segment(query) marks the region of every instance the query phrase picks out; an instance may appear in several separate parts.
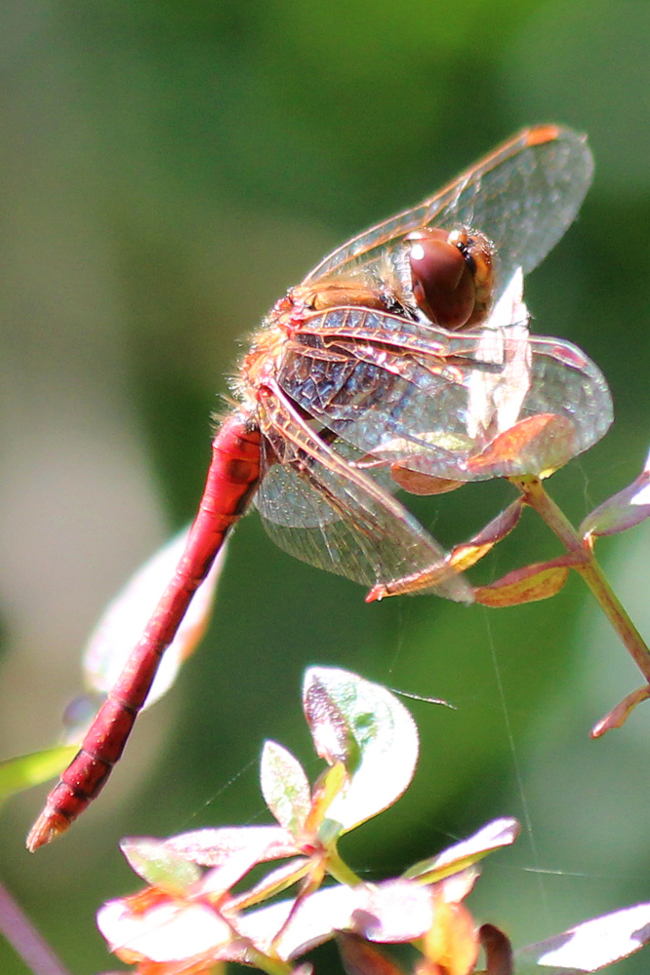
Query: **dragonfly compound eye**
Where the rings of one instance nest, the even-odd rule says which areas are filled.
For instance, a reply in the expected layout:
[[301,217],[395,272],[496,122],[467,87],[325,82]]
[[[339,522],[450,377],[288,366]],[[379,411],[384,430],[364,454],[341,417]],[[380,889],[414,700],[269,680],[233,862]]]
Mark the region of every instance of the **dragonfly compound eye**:
[[421,310],[435,323],[449,330],[456,330],[481,321],[488,310],[492,283],[491,262],[491,246],[483,235],[470,233],[464,229],[455,230],[450,233],[439,229],[422,229],[406,236],[414,297]]

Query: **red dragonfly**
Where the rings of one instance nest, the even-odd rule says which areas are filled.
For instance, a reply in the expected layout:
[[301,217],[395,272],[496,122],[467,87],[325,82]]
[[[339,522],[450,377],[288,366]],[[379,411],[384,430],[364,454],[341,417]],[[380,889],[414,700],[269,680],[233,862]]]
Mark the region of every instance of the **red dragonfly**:
[[525,274],[537,265],[574,220],[592,178],[592,157],[583,136],[549,125],[524,130],[423,203],[369,229],[334,251],[274,305],[243,360],[234,389],[239,405],[222,423],[215,436],[206,487],[182,557],[138,643],[82,743],[81,749],[50,795],[26,842],[32,851],[65,830],[100,791],[121,754],[136,717],[146,699],[161,658],[228,533],[253,499],[274,542],[300,559],[373,587],[372,599],[395,593],[431,591],[458,601],[472,601],[472,589],[445,558],[445,552],[392,495],[399,486],[416,493],[439,493],[479,478],[547,473],[600,438],[611,422],[611,402],[602,374],[577,348],[561,340],[529,337],[524,305],[515,299],[505,320],[490,315],[492,307],[503,308],[505,290],[518,268]]

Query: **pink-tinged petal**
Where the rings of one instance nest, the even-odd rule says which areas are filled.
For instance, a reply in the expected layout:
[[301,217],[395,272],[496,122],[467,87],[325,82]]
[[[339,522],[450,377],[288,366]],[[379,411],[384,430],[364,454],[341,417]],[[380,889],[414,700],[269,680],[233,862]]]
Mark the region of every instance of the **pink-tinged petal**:
[[639,950],[650,941],[650,903],[642,903],[613,913],[589,920],[563,933],[539,943],[531,945],[516,953],[517,972],[537,972],[541,975],[568,975],[572,973],[589,973],[594,972]]
[[323,889],[305,899],[291,915],[294,901],[286,901],[250,913],[233,921],[242,936],[252,941],[258,950],[268,952],[273,944],[282,959],[296,958],[311,948],[333,937],[337,931],[349,930],[369,940],[394,943],[410,941],[420,937],[430,928],[433,917],[433,908],[430,893],[425,887],[403,881],[392,881],[385,884],[352,887],[339,886]]
[[281,826],[294,836],[298,836],[303,828],[311,806],[311,799],[309,782],[301,765],[290,752],[275,742],[267,741],[263,749],[260,772],[261,788],[267,805]]
[[109,902],[98,912],[97,919],[98,927],[109,944],[110,950],[124,961],[131,964],[145,959],[156,963],[167,963],[211,954],[218,948],[222,948],[233,942],[233,931],[210,906],[197,902],[177,902],[167,899],[141,913],[134,913],[128,901],[118,900]]
[[306,673],[303,688],[303,707],[318,754],[331,764],[342,761],[351,776],[349,783],[327,809],[327,818],[339,823],[342,830],[349,830],[391,805],[408,787],[417,763],[419,744],[417,728],[408,710],[385,688],[345,671],[332,668],[311,668]]
[[404,878],[417,879],[421,882],[432,883],[459,872],[472,865],[494,850],[512,844],[517,837],[520,827],[516,820],[509,818],[501,818],[487,824],[470,837],[448,848],[438,855],[416,864],[404,873]]
[[420,937],[432,926],[434,910],[430,892],[417,884],[400,879],[379,884],[353,889],[357,895],[357,906],[353,912],[348,927],[371,941],[386,943],[408,942]]
[[171,851],[199,865],[213,867],[219,866],[241,851],[249,851],[260,862],[296,855],[300,852],[292,836],[285,830],[278,826],[263,826],[259,827],[231,827],[215,829],[209,828],[189,832],[172,837],[164,841],[166,847]]

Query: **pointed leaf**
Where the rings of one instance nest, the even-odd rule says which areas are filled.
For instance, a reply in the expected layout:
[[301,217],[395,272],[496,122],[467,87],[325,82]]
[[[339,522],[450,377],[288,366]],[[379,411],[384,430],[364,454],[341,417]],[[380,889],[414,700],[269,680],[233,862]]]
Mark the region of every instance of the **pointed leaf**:
[[477,602],[489,607],[500,608],[546,599],[556,595],[564,585],[567,579],[571,565],[575,563],[575,558],[570,554],[546,562],[534,564],[515,570],[493,583],[475,589],[474,594]]
[[203,877],[200,869],[194,864],[174,853],[166,847],[164,841],[143,837],[127,838],[121,841],[120,846],[123,853],[133,870],[149,884],[172,893],[180,893]]
[[539,975],[572,975],[576,973],[594,972],[637,951],[650,941],[650,903],[642,903],[585,922],[559,935],[529,946],[516,953],[517,972],[535,972]]
[[621,728],[635,707],[650,697],[650,684],[644,684],[639,688],[632,692],[593,727],[589,736],[595,739],[600,737],[610,730]]
[[344,792],[335,798],[327,813],[328,818],[335,820],[345,830],[349,830],[393,803],[407,787],[414,773],[418,755],[418,737],[416,725],[407,709],[386,689],[343,670],[323,668],[312,668],[306,672],[303,688],[303,705],[317,753],[331,764],[342,760],[351,774],[351,780]]
[[519,497],[494,519],[487,524],[483,529],[469,540],[453,548],[447,560],[459,572],[464,571],[473,565],[487,554],[496,543],[500,541],[513,530],[519,520],[523,506],[523,497]]
[[0,763],[0,802],[8,796],[28,789],[56,777],[70,762],[78,750],[77,745],[59,745],[51,748],[10,759]]
[[487,824],[470,837],[448,848],[436,856],[420,862],[411,867],[403,874],[404,878],[413,879],[417,878],[420,882],[433,883],[453,874],[457,873],[476,863],[493,850],[512,844],[518,836],[520,828],[516,820],[511,818],[501,818]]
[[260,776],[262,792],[266,803],[280,825],[293,835],[298,836],[304,826],[306,818],[310,810],[311,801],[309,783],[302,766],[290,752],[275,742],[267,741],[264,746],[261,762]]
[[230,827],[215,829],[203,829],[180,834],[164,841],[165,847],[172,852],[187,860],[200,865],[212,867],[219,866],[243,851],[251,851],[258,862],[273,860],[295,855],[300,852],[292,836],[282,828],[274,826],[251,827]]
[[630,485],[613,495],[590,513],[581,524],[579,531],[583,537],[613,535],[635,526],[650,516],[650,454],[649,454],[643,471]]

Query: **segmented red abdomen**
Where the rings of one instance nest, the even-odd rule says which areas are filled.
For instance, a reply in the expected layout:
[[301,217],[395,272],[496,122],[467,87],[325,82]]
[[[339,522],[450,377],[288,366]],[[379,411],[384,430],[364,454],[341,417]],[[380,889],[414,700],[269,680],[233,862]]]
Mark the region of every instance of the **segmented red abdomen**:
[[33,851],[65,830],[100,792],[121,755],[135,720],[146,699],[164,652],[172,641],[194,593],[206,576],[230,528],[243,514],[259,480],[261,433],[240,416],[232,416],[226,419],[213,440],[211,462],[198,513],[190,531],[185,549],[172,579],[166,588],[139,641],[85,737],[79,751],[47,798],[46,805],[27,838],[27,848]]

